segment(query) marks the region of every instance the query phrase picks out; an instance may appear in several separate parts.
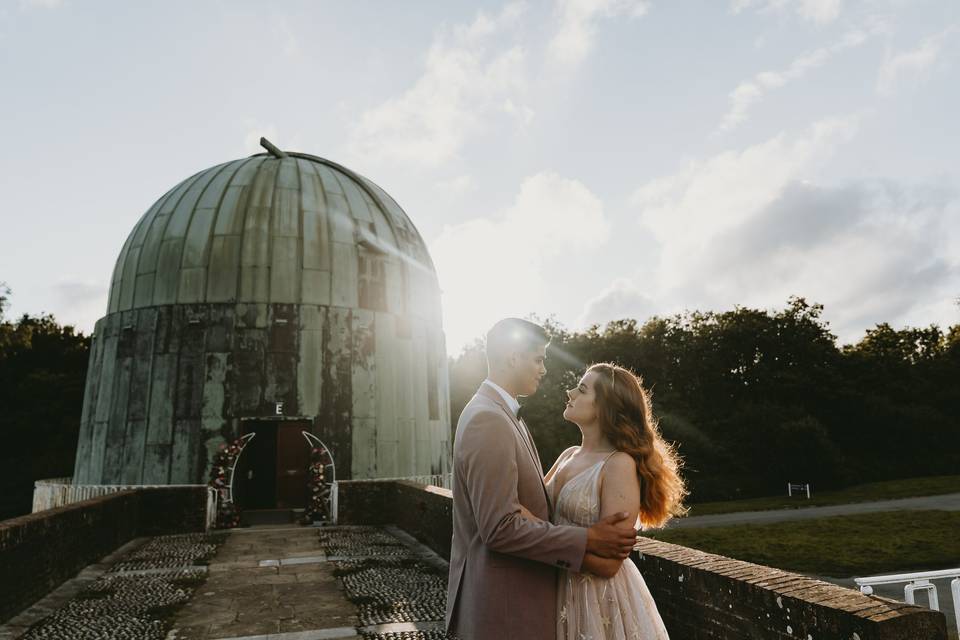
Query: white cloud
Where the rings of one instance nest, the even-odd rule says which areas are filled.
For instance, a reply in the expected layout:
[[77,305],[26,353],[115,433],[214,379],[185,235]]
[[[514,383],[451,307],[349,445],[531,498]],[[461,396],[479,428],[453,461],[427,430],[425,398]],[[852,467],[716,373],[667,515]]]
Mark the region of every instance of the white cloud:
[[579,326],[586,327],[595,324],[603,324],[612,320],[632,318],[644,320],[655,312],[655,306],[651,298],[643,291],[630,278],[618,278],[597,295],[586,303],[585,308],[578,322]]
[[479,218],[445,228],[430,246],[443,293],[444,321],[449,350],[453,352],[485,331],[499,318],[512,315],[521,317],[550,304],[544,300],[546,265],[556,259],[572,260],[603,245],[609,234],[609,225],[601,200],[579,181],[562,177],[552,172],[542,172],[524,179],[512,205],[499,215]]
[[72,325],[86,333],[91,333],[96,321],[106,315],[107,307],[108,285],[102,282],[89,281],[63,280],[53,286],[53,306],[50,310],[60,323]]
[[481,11],[472,23],[444,30],[437,35],[428,52],[424,71],[411,88],[362,113],[350,133],[349,152],[360,162],[388,162],[435,167],[455,157],[467,139],[483,131],[495,117],[503,116],[521,126],[528,124],[534,112],[522,102],[525,86],[525,51],[520,45],[505,46],[500,41],[518,22],[523,12],[522,4],[510,4],[492,18]]
[[20,4],[21,8],[57,9],[65,5],[63,0],[20,0]]
[[641,218],[663,245],[663,283],[672,284],[675,277],[682,279],[686,270],[717,233],[741,223],[777,197],[786,184],[801,177],[812,166],[828,157],[836,147],[850,138],[856,130],[857,118],[829,118],[816,123],[800,136],[789,136],[783,133],[767,141],[740,151],[725,151],[705,161],[692,162],[678,173],[650,181],[635,191],[631,200],[640,210]]
[[932,67],[939,57],[947,37],[957,30],[957,26],[951,26],[945,30],[924,39],[916,48],[887,57],[880,68],[877,81],[877,91],[883,95],[891,94],[904,77],[914,78],[921,77]]
[[729,130],[746,120],[750,109],[770,91],[781,87],[788,83],[801,78],[809,71],[823,65],[833,56],[843,51],[860,45],[867,40],[868,34],[859,30],[851,30],[840,41],[830,46],[816,49],[797,58],[785,69],[778,71],[764,71],[755,75],[753,79],[741,83],[730,93],[730,107],[719,126],[721,131]]
[[739,13],[749,8],[755,8],[763,12],[781,12],[787,10],[793,11],[803,19],[822,24],[833,22],[839,16],[842,6],[842,0],[733,0],[730,7],[734,13]]
[[554,60],[563,64],[576,65],[586,57],[592,48],[596,33],[598,22],[602,19],[626,16],[631,19],[642,17],[649,9],[651,3],[644,0],[557,0],[556,7],[558,25],[556,31],[549,44],[549,53]]
[[[960,287],[960,195],[947,188],[913,187],[880,180],[851,182],[840,186],[821,186],[805,178],[856,132],[856,118],[817,122],[800,136],[781,135],[741,151],[729,151],[643,185],[633,196],[643,218],[661,245],[661,262],[640,286],[616,281],[594,308],[605,302],[614,310],[619,295],[629,302],[631,294],[656,301],[655,313],[667,313],[686,308],[726,309],[738,304],[760,307],[780,307],[791,294],[826,304],[826,316],[842,340],[855,340],[865,327],[881,321],[908,322],[915,318],[947,324],[953,322],[947,303]],[[589,320],[596,322],[613,319],[595,314]]]

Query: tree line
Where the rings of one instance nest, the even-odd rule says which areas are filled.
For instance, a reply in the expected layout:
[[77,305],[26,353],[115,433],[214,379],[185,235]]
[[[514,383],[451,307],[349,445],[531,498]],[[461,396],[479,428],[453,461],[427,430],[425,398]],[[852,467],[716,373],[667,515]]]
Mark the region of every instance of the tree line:
[[61,326],[51,314],[32,315],[26,314],[15,320],[5,318],[10,296],[10,289],[0,282],[0,417],[0,519],[31,512],[32,486],[36,479],[68,476],[72,474],[81,415],[90,339],[70,326]]
[[[545,322],[552,339],[548,352],[548,371],[537,394],[527,400],[529,422],[546,468],[567,447],[580,441],[576,426],[563,421],[564,390],[574,385],[588,363],[614,361],[639,373],[653,393],[654,410],[665,438],[679,445],[694,502],[781,493],[787,481],[812,483],[817,490],[874,480],[957,473],[960,462],[960,323],[944,331],[937,327],[895,329],[887,324],[876,325],[857,344],[840,346],[822,316],[823,306],[792,297],[783,309],[771,311],[739,307],[725,312],[694,312],[646,320],[624,319],[572,332],[554,322]],[[11,291],[0,282],[0,519],[29,512],[34,480],[72,475],[91,339],[47,314],[5,318]],[[476,342],[450,361],[452,427],[486,373],[482,342]]]
[[[960,326],[895,329],[888,324],[875,325],[857,344],[841,346],[822,317],[823,307],[793,296],[781,310],[762,310],[740,307],[724,312],[691,312],[639,322],[630,318],[576,332],[547,321],[551,337],[546,375],[537,394],[526,401],[530,427],[547,468],[565,448],[580,441],[577,427],[563,420],[564,390],[575,385],[588,363],[613,361],[640,374],[653,395],[653,404],[664,438],[676,443],[685,461],[685,474],[691,489],[690,502],[772,495],[785,491],[786,482],[809,482],[818,490],[877,480],[958,473],[960,459]],[[453,423],[486,374],[482,342],[475,343],[450,361]]]

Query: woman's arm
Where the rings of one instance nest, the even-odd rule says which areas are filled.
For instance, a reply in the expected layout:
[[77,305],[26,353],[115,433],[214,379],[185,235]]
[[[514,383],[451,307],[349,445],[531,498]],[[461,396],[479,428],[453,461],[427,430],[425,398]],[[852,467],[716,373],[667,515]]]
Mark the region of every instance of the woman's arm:
[[572,446],[562,452],[544,477],[544,483],[549,482],[552,477],[563,463],[575,450],[580,448],[576,446]]
[[581,568],[581,572],[587,572],[605,578],[612,578],[619,570],[624,560],[604,558],[588,552],[585,555]]
[[[634,527],[639,514],[640,500],[640,490],[635,461],[629,454],[619,452],[612,455],[603,468],[601,477],[600,498],[600,515],[601,519],[619,512],[624,512],[629,514],[623,525],[627,527]],[[583,565],[584,570],[599,576],[609,578],[618,572],[623,560],[604,558],[587,553]]]

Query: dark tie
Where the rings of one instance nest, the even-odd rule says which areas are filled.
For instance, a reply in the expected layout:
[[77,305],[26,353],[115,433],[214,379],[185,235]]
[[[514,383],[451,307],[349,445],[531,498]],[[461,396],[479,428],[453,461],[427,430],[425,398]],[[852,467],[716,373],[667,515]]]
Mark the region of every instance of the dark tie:
[[518,421],[520,421],[524,420],[526,412],[528,411],[525,406],[526,405],[521,405],[518,409],[516,416]]

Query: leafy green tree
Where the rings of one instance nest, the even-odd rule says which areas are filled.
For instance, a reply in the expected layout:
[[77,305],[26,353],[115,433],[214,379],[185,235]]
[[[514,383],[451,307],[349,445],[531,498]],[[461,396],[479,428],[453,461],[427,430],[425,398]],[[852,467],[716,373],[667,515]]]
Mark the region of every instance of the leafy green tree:
[[[30,511],[33,482],[37,479],[72,475],[79,426],[89,349],[89,338],[78,332],[71,326],[61,326],[52,315],[33,316],[26,314],[14,322],[0,318],[0,406],[5,407],[0,417],[0,436],[3,442],[0,459],[0,519]],[[9,298],[9,289],[5,289],[3,305]]]

